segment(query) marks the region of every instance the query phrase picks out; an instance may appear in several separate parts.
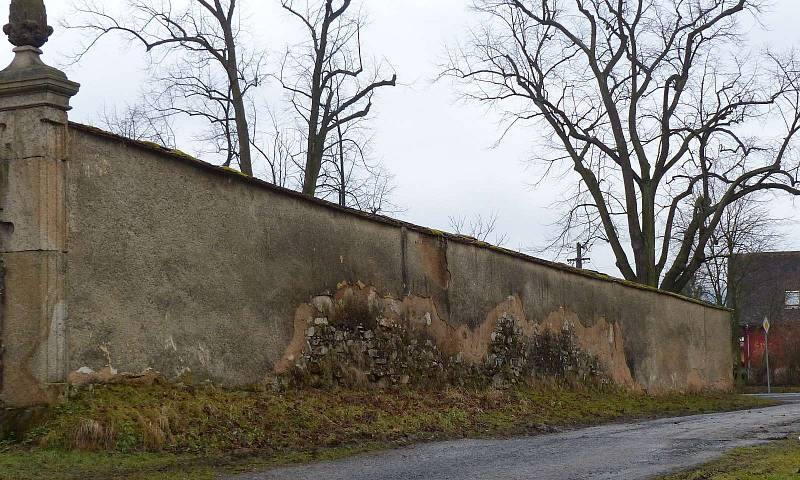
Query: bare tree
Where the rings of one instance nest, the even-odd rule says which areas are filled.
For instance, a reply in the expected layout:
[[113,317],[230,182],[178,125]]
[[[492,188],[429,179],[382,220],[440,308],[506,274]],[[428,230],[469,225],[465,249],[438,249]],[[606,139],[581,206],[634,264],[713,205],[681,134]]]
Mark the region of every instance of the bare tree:
[[493,211],[488,217],[478,214],[471,217],[463,216],[457,217],[449,216],[450,227],[458,234],[472,237],[482,242],[490,242],[498,246],[503,246],[508,240],[508,235],[505,233],[497,233],[497,222],[499,218],[499,214]]
[[292,128],[287,127],[278,121],[272,111],[268,110],[269,122],[269,129],[262,131],[260,127],[260,117],[255,108],[251,115],[251,124],[254,132],[252,145],[257,155],[261,157],[266,170],[261,176],[266,178],[272,184],[286,188],[295,189],[301,185],[302,179],[302,169],[298,159],[301,155],[302,143],[302,136]]
[[324,158],[342,144],[335,139],[338,133],[352,123],[368,116],[372,108],[373,95],[379,88],[396,85],[396,74],[390,79],[381,79],[380,66],[368,71],[362,55],[361,34],[363,19],[361,13],[351,11],[352,0],[306,0],[303,8],[297,7],[293,1],[284,1],[283,7],[301,22],[308,32],[308,41],[296,50],[287,52],[281,74],[282,87],[288,92],[294,109],[307,127],[303,188],[303,193],[310,196],[317,195]]
[[99,124],[111,133],[135,140],[152,142],[168,148],[175,148],[175,136],[172,124],[169,118],[159,115],[149,108],[145,102],[128,105],[121,111],[115,108],[111,109],[105,108],[99,115]]
[[[475,8],[483,19],[483,27],[472,35],[469,45],[454,51],[446,74],[464,82],[466,97],[500,107],[510,126],[533,123],[554,140],[541,159],[554,168],[571,168],[581,178],[570,203],[568,228],[576,228],[609,242],[619,270],[626,279],[680,293],[707,259],[708,246],[730,206],[759,191],[799,193],[796,139],[800,124],[800,70],[794,56],[743,52],[740,18],[760,13],[756,0],[476,0]],[[689,220],[678,236],[677,218],[681,215]]]
[[317,183],[317,196],[335,201],[340,205],[354,208],[374,214],[398,213],[402,210],[392,201],[392,195],[396,187],[395,179],[382,162],[373,160],[373,137],[368,127],[364,123],[362,118],[337,127],[330,138],[330,148],[326,149]]
[[337,126],[330,138],[330,146],[324,153],[319,176],[317,180],[317,195],[323,198],[335,197],[337,203],[344,207],[353,202],[354,198],[347,198],[357,195],[356,190],[362,180],[358,175],[361,166],[368,166],[368,152],[372,138],[365,134],[360,122],[355,121],[348,124]]
[[238,41],[241,33],[236,0],[126,0],[127,11],[111,13],[103,3],[90,0],[75,2],[75,12],[64,25],[68,28],[81,30],[89,34],[89,43],[82,48],[74,58],[77,62],[103,38],[110,34],[119,34],[145,48],[158,72],[154,84],[159,85],[159,102],[153,102],[165,113],[205,118],[212,126],[211,134],[201,139],[209,141],[215,150],[226,155],[226,166],[238,161],[241,171],[249,176],[253,174],[250,135],[247,110],[247,96],[250,90],[260,84],[264,77],[261,71],[263,57],[256,53],[243,53]]
[[707,246],[706,260],[696,274],[694,284],[698,298],[724,306],[732,306],[732,297],[738,290],[738,285],[743,281],[743,271],[730,271],[730,259],[735,255],[768,251],[772,250],[780,244],[783,238],[778,228],[786,223],[785,219],[775,218],[770,212],[766,201],[752,196],[741,200],[728,207],[725,211]]
[[354,202],[352,206],[360,210],[373,214],[387,215],[400,213],[405,210],[394,202],[393,195],[396,188],[396,183],[394,175],[388,171],[382,163],[376,164],[367,166],[367,174],[361,183],[356,187],[350,187],[346,189],[352,197]]

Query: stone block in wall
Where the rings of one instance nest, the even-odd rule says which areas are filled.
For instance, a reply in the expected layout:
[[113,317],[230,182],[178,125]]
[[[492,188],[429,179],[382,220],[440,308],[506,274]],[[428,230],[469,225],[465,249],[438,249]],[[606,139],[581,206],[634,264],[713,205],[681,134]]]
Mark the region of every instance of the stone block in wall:
[[[8,161],[35,158],[47,158],[64,160],[66,136],[67,132],[65,112],[42,106],[12,110],[0,110],[0,160]],[[2,103],[4,99],[0,98],[0,108],[9,108]]]
[[4,227],[0,231],[0,252],[31,251],[37,250],[66,251],[66,214],[64,185],[65,179],[65,165],[63,161],[40,157],[31,158],[8,160],[0,162],[0,221]]

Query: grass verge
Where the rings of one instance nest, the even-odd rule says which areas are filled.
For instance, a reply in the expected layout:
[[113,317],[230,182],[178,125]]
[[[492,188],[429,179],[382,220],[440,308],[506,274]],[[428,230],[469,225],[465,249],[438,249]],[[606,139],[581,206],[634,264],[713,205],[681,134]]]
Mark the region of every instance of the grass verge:
[[214,472],[256,468],[264,466],[340,457],[359,452],[425,441],[468,437],[501,436],[547,432],[557,429],[629,419],[690,414],[763,406],[767,403],[754,398],[725,394],[670,395],[654,397],[613,388],[563,388],[555,384],[502,391],[450,389],[439,392],[410,390],[394,391],[293,391],[282,393],[225,390],[209,387],[156,386],[146,387],[106,386],[80,391],[67,402],[54,408],[46,419],[13,443],[0,444],[0,479],[26,480],[36,478],[73,479],[195,479],[214,478]]
[[796,438],[777,442],[762,446],[736,449],[719,460],[689,471],[676,474],[666,477],[662,480],[794,480],[800,477],[800,443]]

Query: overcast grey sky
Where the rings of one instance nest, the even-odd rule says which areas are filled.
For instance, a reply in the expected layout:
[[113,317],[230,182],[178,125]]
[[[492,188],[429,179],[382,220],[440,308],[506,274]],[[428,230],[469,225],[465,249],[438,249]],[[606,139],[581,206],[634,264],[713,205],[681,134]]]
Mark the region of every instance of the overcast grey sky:
[[[448,231],[448,217],[454,215],[499,213],[498,229],[508,234],[511,249],[541,247],[553,232],[551,225],[557,216],[551,205],[572,178],[554,179],[533,189],[530,185],[537,179],[537,171],[526,163],[542,133],[531,128],[514,130],[497,148],[493,147],[500,134],[498,119],[482,107],[458,102],[458,91],[450,82],[432,82],[441,69],[445,46],[457,42],[476,19],[468,7],[470,0],[362,0],[370,21],[363,40],[373,54],[385,57],[397,71],[402,86],[380,91],[375,102],[375,152],[395,175],[398,183],[395,202],[407,210],[398,217],[416,223]],[[65,65],[65,56],[74,52],[80,36],[75,32],[66,32],[58,26],[68,10],[69,0],[45,0],[56,33],[45,47],[45,61],[66,71],[72,80],[82,83],[81,93],[74,99],[71,120],[93,124],[100,110],[135,102],[145,81],[145,55],[139,47],[116,41],[105,41],[78,65]],[[287,44],[296,43],[299,27],[279,8],[280,0],[242,0],[249,36],[269,50],[274,66]],[[800,45],[800,0],[774,0],[770,12],[762,19],[771,31],[752,33],[753,44],[787,48]],[[592,250],[590,268],[618,275],[610,252],[599,244]],[[797,205],[787,199],[773,203],[781,215],[800,221]],[[282,98],[274,84],[258,92],[268,104],[278,105]],[[785,248],[800,250],[800,228],[791,226]],[[11,60],[10,45],[0,53],[0,63],[7,64]],[[105,5],[117,5],[120,0],[102,0]],[[180,145],[181,149],[193,153],[193,145]],[[4,13],[10,0],[1,0]]]

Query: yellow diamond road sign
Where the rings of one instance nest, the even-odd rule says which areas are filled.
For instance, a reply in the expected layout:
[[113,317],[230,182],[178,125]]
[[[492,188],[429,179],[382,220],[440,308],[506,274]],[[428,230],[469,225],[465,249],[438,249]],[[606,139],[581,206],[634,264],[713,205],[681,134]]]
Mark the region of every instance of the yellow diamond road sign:
[[769,333],[770,328],[770,324],[769,320],[765,318],[763,323],[762,326],[765,331],[765,332]]

